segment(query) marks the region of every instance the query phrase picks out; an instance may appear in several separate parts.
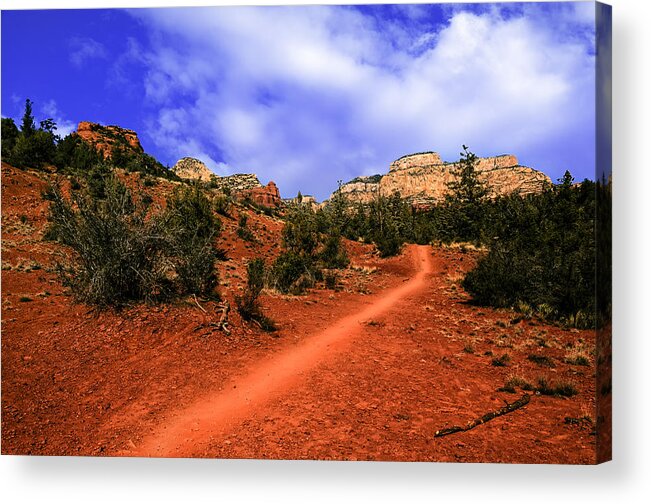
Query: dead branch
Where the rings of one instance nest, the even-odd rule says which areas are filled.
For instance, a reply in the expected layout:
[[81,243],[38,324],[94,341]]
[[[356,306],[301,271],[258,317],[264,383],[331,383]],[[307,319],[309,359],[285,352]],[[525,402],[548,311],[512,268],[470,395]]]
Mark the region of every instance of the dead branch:
[[216,327],[227,335],[231,334],[230,330],[228,327],[229,322],[228,320],[228,316],[230,309],[230,303],[226,300],[220,305],[216,305],[216,311],[221,312],[218,322],[210,321],[208,319],[208,313],[198,302],[196,295],[193,295],[194,302],[202,312],[201,319],[202,317],[202,322],[194,329],[196,331],[208,326]]
[[195,302],[198,307],[204,314],[207,313],[205,309],[200,305],[197,299],[196,294],[193,294],[193,297]]
[[223,304],[220,306],[221,310],[221,315],[219,321],[217,325],[219,329],[223,331],[226,335],[230,335],[230,331],[228,327],[228,316],[230,309],[230,305],[228,301],[224,300]]
[[455,426],[436,431],[434,437],[440,437],[459,432],[470,430],[493,419],[514,411],[528,404],[530,400],[530,395],[525,393],[521,398],[511,403],[506,403],[506,405],[495,411],[487,413],[484,415],[470,422],[465,426]]

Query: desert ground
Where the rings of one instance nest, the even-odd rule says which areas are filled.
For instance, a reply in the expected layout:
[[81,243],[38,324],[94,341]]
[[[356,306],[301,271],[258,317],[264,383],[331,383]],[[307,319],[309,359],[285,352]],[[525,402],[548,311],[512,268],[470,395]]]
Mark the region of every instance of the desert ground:
[[[567,329],[514,313],[473,305],[459,283],[481,252],[463,247],[407,245],[399,256],[380,260],[372,245],[345,241],[351,262],[334,289],[316,288],[296,297],[265,290],[261,300],[265,312],[275,320],[280,330],[272,334],[240,319],[236,310],[230,310],[230,336],[211,324],[219,317],[218,302],[189,298],[170,304],[136,305],[120,310],[97,311],[74,300],[58,279],[54,266],[68,255],[65,248],[42,240],[47,221],[47,203],[40,195],[54,174],[17,170],[3,163],[2,172],[2,454],[193,457],[341,460],[554,463],[594,463],[596,458],[595,413],[595,331]],[[229,259],[219,263],[220,295],[234,306],[234,296],[245,287],[247,260],[260,255],[270,261],[278,253],[282,220],[241,207],[236,212],[246,212],[259,244],[244,241],[236,235],[237,220],[225,218],[218,242]],[[435,438],[436,431],[471,421],[519,399],[525,393],[530,394],[529,404],[468,431]],[[534,389],[542,378],[550,384],[571,384],[577,392],[572,397],[538,394]]]

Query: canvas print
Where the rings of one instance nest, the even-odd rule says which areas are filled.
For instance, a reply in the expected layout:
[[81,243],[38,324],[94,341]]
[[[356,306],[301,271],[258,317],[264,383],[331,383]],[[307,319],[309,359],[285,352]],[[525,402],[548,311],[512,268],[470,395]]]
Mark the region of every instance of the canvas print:
[[26,10],[2,10],[2,455],[26,455],[593,464],[611,459],[611,8],[596,2],[516,3]]

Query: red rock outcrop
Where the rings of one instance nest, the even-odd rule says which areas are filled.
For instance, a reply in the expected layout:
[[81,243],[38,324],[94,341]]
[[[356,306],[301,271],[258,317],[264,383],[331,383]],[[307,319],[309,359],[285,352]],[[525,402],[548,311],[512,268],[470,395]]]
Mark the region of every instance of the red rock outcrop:
[[106,157],[110,157],[113,147],[117,144],[121,145],[140,153],[144,152],[137,135],[135,131],[111,125],[105,126],[91,122],[83,121],[78,124],[77,132],[73,133],[86,142],[92,145]]
[[[399,192],[403,198],[408,199],[416,206],[425,207],[441,202],[449,192],[449,185],[456,177],[457,163],[444,163],[437,153],[429,152],[404,156],[390,164],[389,173],[382,176],[360,177],[342,186],[341,190],[351,201],[370,202],[377,194],[388,195]],[[514,192],[523,195],[541,192],[546,185],[551,184],[550,178],[542,172],[520,165],[514,155],[503,155],[498,157],[479,158],[475,168],[479,179],[485,183],[492,197],[509,194]]]
[[282,202],[279,191],[276,185],[272,180],[266,186],[256,187],[242,191],[242,195],[245,197],[249,197],[253,202],[259,205],[272,208],[276,208],[280,206]]

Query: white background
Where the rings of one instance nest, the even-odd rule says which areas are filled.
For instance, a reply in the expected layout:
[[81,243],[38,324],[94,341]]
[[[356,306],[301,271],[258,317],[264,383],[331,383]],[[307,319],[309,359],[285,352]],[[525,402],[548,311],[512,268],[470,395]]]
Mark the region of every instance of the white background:
[[[113,459],[48,457],[0,457],[0,495],[5,502],[129,502],[133,501],[184,502],[394,502],[530,502],[535,503],[564,502],[651,502],[650,404],[651,331],[648,324],[651,311],[649,292],[649,203],[651,196],[649,149],[651,145],[649,120],[651,116],[650,95],[651,3],[645,0],[609,0],[613,6],[614,204],[614,462],[595,467],[468,464],[426,464],[238,461],[204,460]],[[93,1],[55,2],[56,7],[174,6],[181,1]],[[2,8],[50,8],[54,2],[25,0],[3,0]],[[192,5],[218,5],[224,1],[194,1]],[[257,4],[279,3],[257,0]]]

